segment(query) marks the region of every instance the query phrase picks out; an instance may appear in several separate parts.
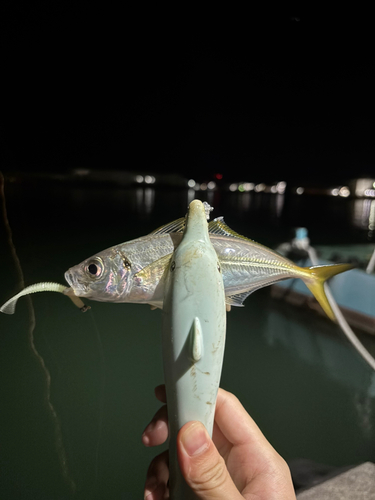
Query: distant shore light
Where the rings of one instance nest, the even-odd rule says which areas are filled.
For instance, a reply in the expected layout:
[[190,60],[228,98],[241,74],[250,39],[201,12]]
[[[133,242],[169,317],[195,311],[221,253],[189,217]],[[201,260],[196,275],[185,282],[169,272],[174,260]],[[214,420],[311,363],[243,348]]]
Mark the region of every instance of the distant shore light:
[[196,184],[195,180],[191,179],[189,179],[188,184],[188,185],[190,188],[194,188]]
[[144,179],[142,175],[137,175],[135,178],[136,182],[138,183],[142,183]]
[[216,183],[214,181],[210,181],[207,185],[208,189],[212,190],[213,189],[216,187]]
[[260,183],[255,186],[255,190],[256,192],[260,192],[265,190],[266,186],[264,183]]
[[243,184],[244,190],[246,191],[250,191],[254,189],[254,183],[247,182]]
[[276,189],[279,194],[284,194],[287,184],[285,181],[281,181],[276,184]]
[[339,195],[343,197],[347,197],[350,196],[350,191],[348,187],[346,186],[342,186],[339,191]]
[[235,192],[236,191],[238,186],[237,185],[236,183],[232,183],[231,185],[230,183],[229,189],[231,192]]
[[90,174],[90,170],[89,169],[79,168],[74,170],[74,174],[81,176],[84,176]]
[[304,192],[304,188],[302,187],[297,187],[296,192],[298,195],[302,195]]

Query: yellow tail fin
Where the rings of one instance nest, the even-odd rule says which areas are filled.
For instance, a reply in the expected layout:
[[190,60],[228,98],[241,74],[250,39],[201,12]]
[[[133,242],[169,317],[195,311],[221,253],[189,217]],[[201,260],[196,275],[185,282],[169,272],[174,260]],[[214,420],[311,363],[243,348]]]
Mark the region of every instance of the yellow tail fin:
[[307,277],[302,277],[303,281],[313,294],[330,319],[334,321],[336,320],[334,313],[328,301],[324,288],[324,282],[328,279],[340,273],[354,268],[355,266],[351,264],[336,264],[332,265],[315,266],[308,268],[303,268],[303,272],[307,273]]

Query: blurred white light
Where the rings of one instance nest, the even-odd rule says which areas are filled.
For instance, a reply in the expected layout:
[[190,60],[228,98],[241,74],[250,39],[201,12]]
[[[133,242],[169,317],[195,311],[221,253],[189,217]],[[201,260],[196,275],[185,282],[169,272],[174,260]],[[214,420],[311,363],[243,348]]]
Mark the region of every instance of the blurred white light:
[[231,192],[235,192],[236,191],[238,186],[237,185],[236,183],[232,183],[231,185],[230,183],[229,189]]
[[195,197],[195,190],[191,188],[189,188],[188,191],[188,206]]
[[193,188],[194,188],[196,184],[195,180],[191,179],[188,181],[188,187]]
[[346,186],[342,186],[339,191],[339,195],[343,197],[348,197],[350,195],[350,191],[348,187]]
[[277,188],[274,184],[272,187],[271,185],[271,191],[272,193],[276,193],[277,192]]
[[375,197],[375,190],[371,189],[366,189],[364,192],[365,196],[371,197]]
[[255,186],[255,190],[256,192],[260,192],[265,190],[266,186],[264,183],[260,183]]
[[338,196],[339,192],[339,189],[337,188],[335,188],[331,190],[331,194],[334,196]]
[[356,180],[355,187],[355,194],[358,198],[364,195],[366,196],[366,190],[372,189],[371,188],[371,186],[375,188],[374,183],[375,185],[374,179],[365,178],[361,178]]
[[303,187],[299,187],[296,189],[296,193],[299,195],[302,195],[304,193],[304,189]]
[[76,169],[74,170],[74,174],[81,176],[84,176],[90,174],[90,170],[89,169],[85,169],[81,168],[82,169]]
[[209,190],[210,188],[211,190],[215,188],[216,187],[216,183],[214,181],[210,181],[207,186]]
[[145,183],[150,184],[152,183],[152,177],[150,175],[146,175],[144,181],[145,179]]
[[200,188],[200,189],[204,191],[205,190],[207,190],[207,184],[205,183],[201,183]]
[[[369,219],[368,228],[371,232],[372,231],[375,229],[375,200],[371,201]],[[367,199],[366,201],[368,201]]]
[[281,181],[277,183],[276,188],[277,192],[280,194],[284,194],[285,190],[287,185],[285,181]]
[[254,189],[254,183],[251,183],[247,182],[243,184],[243,186],[245,191],[250,191]]
[[144,179],[143,176],[139,175],[138,174],[135,178],[136,182],[138,183],[142,183]]

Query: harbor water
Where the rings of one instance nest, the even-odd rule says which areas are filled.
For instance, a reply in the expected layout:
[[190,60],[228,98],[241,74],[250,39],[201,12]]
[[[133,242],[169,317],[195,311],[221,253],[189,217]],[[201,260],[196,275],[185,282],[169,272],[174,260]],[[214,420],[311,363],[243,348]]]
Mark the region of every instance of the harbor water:
[[[142,431],[160,405],[154,396],[153,388],[163,382],[161,347],[161,312],[146,305],[88,302],[92,309],[83,315],[64,295],[43,293],[20,299],[14,315],[0,315],[0,499],[101,499],[112,500],[141,498],[148,464],[160,450],[144,448],[141,442]],[[5,181],[0,220],[1,278],[0,300],[1,304],[20,290],[22,281],[27,285],[44,281],[64,283],[64,271],[104,248],[141,236],[170,221],[185,215],[188,204],[194,197],[207,201],[215,208],[212,217],[224,216],[228,225],[238,232],[272,248],[291,238],[293,226],[308,227],[312,245],[367,244],[375,241],[375,201],[327,197],[323,198],[261,193],[154,189],[150,187],[118,188],[35,182],[13,182]],[[375,460],[375,374],[351,346],[337,325],[315,312],[299,309],[271,298],[269,287],[250,295],[243,308],[233,308],[228,315],[227,337],[221,386],[237,396],[279,453],[292,464],[301,459],[334,467],[344,467]],[[357,332],[367,348],[375,357],[375,337]]]

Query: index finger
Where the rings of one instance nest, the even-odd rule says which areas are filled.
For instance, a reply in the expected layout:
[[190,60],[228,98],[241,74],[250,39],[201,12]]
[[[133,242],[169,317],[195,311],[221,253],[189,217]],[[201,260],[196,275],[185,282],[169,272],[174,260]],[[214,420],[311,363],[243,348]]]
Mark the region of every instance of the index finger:
[[[259,447],[266,447],[273,450],[273,448],[267,440],[255,422],[250,416],[237,397],[221,388],[219,388],[217,397],[215,413],[215,426],[220,430],[220,434],[225,438],[225,441],[237,446],[239,445],[248,444]],[[159,401],[166,403],[166,393],[165,384],[155,387],[155,395]],[[218,435],[219,441],[224,441]],[[219,449],[221,443],[217,443]]]
[[219,388],[216,404],[215,419],[216,424],[225,438],[231,443],[236,446],[245,445],[251,445],[255,447],[265,447],[274,450],[263,434],[258,426],[245,409],[236,396],[229,392]]

